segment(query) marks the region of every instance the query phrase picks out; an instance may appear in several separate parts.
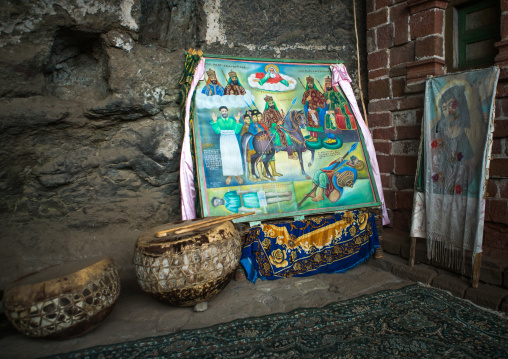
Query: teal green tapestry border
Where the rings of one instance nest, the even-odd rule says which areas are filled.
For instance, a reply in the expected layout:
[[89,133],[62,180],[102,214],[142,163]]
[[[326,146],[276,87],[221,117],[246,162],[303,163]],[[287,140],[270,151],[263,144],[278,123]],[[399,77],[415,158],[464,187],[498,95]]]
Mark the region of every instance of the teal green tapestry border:
[[310,63],[327,64],[341,64],[345,62],[342,60],[306,60],[284,59],[262,58],[239,57],[226,55],[207,54],[203,54],[203,57],[207,58],[226,59],[244,61],[263,61],[272,62],[303,63],[307,63],[312,64]]

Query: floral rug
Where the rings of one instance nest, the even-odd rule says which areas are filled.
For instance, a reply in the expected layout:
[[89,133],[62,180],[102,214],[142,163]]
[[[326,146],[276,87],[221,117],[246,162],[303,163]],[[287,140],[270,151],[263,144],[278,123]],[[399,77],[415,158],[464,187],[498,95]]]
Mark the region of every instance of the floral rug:
[[508,318],[501,314],[483,309],[440,290],[420,285],[413,285],[397,290],[387,290],[328,305],[322,308],[301,309],[288,313],[239,320],[206,328],[178,332],[173,334],[106,346],[100,346],[50,357],[55,358],[401,358],[508,358]]

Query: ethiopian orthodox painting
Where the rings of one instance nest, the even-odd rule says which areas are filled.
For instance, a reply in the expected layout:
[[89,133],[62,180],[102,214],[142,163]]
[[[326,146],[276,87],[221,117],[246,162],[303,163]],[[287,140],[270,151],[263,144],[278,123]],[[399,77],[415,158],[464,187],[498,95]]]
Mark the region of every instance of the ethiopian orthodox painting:
[[[203,216],[227,215],[232,213],[255,212],[254,216],[247,217],[249,221],[268,218],[330,212],[343,209],[376,206],[381,204],[371,161],[358,120],[357,104],[351,91],[348,98],[333,72],[331,63],[311,63],[221,58],[204,58],[200,81],[196,83],[193,111],[193,129],[200,203]],[[374,168],[378,174],[377,160]]]
[[499,71],[498,67],[430,78],[426,84],[424,116],[422,126],[423,133],[420,151],[420,162],[416,180],[411,236],[427,238],[427,250],[429,257],[447,262],[451,266],[464,269],[464,259],[466,250],[476,254],[482,252],[482,246],[486,187],[491,149],[494,117],[493,105]]

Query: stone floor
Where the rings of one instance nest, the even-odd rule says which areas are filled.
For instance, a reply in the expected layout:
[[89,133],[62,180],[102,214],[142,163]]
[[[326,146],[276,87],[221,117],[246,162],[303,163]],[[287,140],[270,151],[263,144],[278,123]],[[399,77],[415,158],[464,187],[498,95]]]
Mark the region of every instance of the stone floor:
[[495,258],[483,255],[480,270],[480,282],[478,288],[471,288],[472,263],[471,258],[466,259],[465,266],[465,276],[459,268],[454,272],[448,267],[427,258],[426,244],[424,240],[417,240],[414,268],[409,266],[410,239],[408,234],[387,228],[383,232],[383,242],[384,256],[383,260],[373,262],[373,264],[402,278],[427,284],[447,291],[457,297],[468,300],[480,306],[508,314],[508,258]]
[[254,284],[246,280],[241,282],[233,281],[218,295],[208,302],[208,309],[204,312],[195,312],[190,307],[173,307],[157,302],[141,291],[137,285],[133,273],[122,273],[122,287],[121,294],[112,313],[94,330],[80,337],[66,340],[56,341],[28,338],[16,332],[7,322],[3,314],[0,331],[0,358],[32,358],[71,351],[98,345],[109,344],[168,334],[183,329],[193,329],[231,321],[235,319],[285,312],[304,307],[320,307],[332,302],[336,302],[386,289],[397,289],[415,282],[402,279],[372,264],[378,259],[372,259],[365,264],[359,266],[343,274],[322,274],[311,277],[283,279],[272,281],[258,281]]
[[322,274],[311,277],[283,279],[272,281],[242,282],[232,281],[219,295],[208,301],[208,310],[204,312],[194,312],[192,308],[173,307],[157,302],[141,291],[136,283],[134,271],[121,274],[122,282],[122,289],[120,297],[112,313],[94,330],[80,337],[59,341],[35,339],[26,337],[18,333],[8,323],[4,315],[0,315],[0,358],[31,358],[72,351],[93,346],[116,343],[172,333],[179,330],[205,327],[238,319],[290,311],[298,308],[311,307],[320,307],[330,303],[344,300],[386,289],[396,289],[419,281],[448,291],[454,295],[469,300],[478,305],[508,314],[508,260],[492,260],[485,257],[482,266],[480,287],[476,289],[470,287],[470,279],[434,266],[426,258],[424,245],[418,242],[416,256],[416,265],[412,268],[408,267],[409,236],[386,229],[383,234],[384,257],[380,259],[373,259],[345,273],[339,274]]

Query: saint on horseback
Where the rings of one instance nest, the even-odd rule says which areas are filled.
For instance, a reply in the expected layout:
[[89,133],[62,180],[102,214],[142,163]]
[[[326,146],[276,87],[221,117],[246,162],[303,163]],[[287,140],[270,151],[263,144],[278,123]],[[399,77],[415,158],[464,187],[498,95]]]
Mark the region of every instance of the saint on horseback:
[[[288,159],[299,159],[302,174],[308,179],[310,179],[304,169],[302,153],[307,150],[301,129],[306,125],[305,117],[302,111],[290,110],[286,116],[283,111],[279,111],[271,95],[264,98],[266,105],[262,117],[258,121],[264,130],[257,133],[248,132],[243,135],[241,143],[246,167],[250,168],[249,180],[256,182],[262,180],[270,180],[275,181],[274,176],[283,176],[275,170],[275,152],[282,151],[288,152]],[[309,148],[311,152],[312,156],[311,160],[308,165],[310,167],[314,160],[314,150]],[[292,107],[296,102],[296,97],[293,102]],[[257,167],[259,175],[255,173]],[[296,152],[297,156],[293,153]]]

